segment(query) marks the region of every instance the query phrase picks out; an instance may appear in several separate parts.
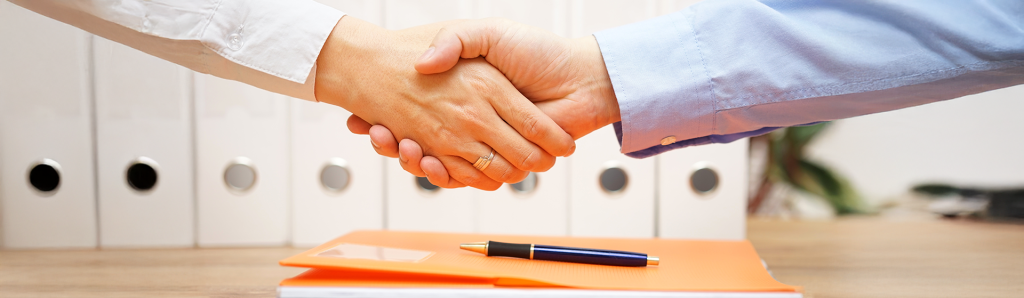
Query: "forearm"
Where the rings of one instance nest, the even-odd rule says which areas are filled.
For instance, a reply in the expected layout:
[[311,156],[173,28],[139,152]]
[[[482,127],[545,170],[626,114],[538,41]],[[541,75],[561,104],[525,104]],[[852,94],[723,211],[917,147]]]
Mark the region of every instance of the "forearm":
[[15,4],[97,35],[126,45],[196,71],[246,83],[270,91],[313,101],[313,68],[321,47],[343,13],[310,0],[291,1],[279,0],[237,1],[176,1],[164,3],[155,3],[151,1],[126,1],[115,4],[106,4],[99,1],[17,0],[10,0]]
[[[622,112],[622,151],[639,158],[690,145],[728,141],[782,127],[843,118],[908,107],[1024,83],[1024,7],[1015,1],[934,3],[930,1],[862,3],[803,1],[764,2],[709,0],[672,15],[595,34],[600,43]],[[672,135],[679,143],[663,145],[661,141]]]

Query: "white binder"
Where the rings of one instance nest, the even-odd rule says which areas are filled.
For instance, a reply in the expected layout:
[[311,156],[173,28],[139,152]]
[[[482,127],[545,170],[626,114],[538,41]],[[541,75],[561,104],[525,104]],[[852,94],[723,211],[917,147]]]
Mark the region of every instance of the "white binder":
[[445,189],[430,184],[426,178],[414,176],[403,170],[396,159],[387,160],[386,170],[387,174],[386,206],[387,212],[387,229],[394,230],[452,232],[477,232],[477,197],[479,190],[469,188]]
[[384,160],[372,150],[367,137],[353,134],[345,129],[348,112],[338,107],[325,104],[292,99],[292,134],[291,151],[292,173],[291,177],[292,189],[292,244],[299,246],[314,246],[357,229],[382,229],[383,225]]
[[[479,233],[544,235],[563,236],[568,234],[568,160],[559,157],[554,167],[547,172],[535,173],[522,182],[515,184],[506,184],[496,191],[491,192],[479,191],[478,201]],[[567,29],[567,1],[528,0],[521,1],[478,0],[476,9],[478,18],[500,17],[548,30],[565,37]]]
[[381,25],[381,20],[383,16],[383,8],[385,0],[316,0],[316,1],[325,5],[330,6],[343,12],[348,16],[352,16],[379,26]]
[[[577,140],[577,152],[570,158],[570,236],[630,237],[655,237],[655,218],[654,158],[642,159],[633,159],[622,154],[611,124]],[[656,14],[657,2],[649,0],[641,1],[590,1],[574,0],[569,3],[569,36],[575,38],[590,35],[595,32],[648,19]],[[605,186],[601,183],[604,174]],[[621,186],[622,190],[614,190]]]
[[575,154],[570,157],[570,236],[605,237],[655,237],[655,159],[634,159],[626,156],[619,152],[619,146],[613,127],[609,125],[577,140],[577,148]]
[[716,144],[690,147],[663,153],[658,156],[658,193],[659,197],[658,216],[659,237],[676,238],[726,240],[745,240],[746,208],[749,184],[748,159],[748,139],[743,139],[727,144]]
[[287,97],[262,90],[239,82],[226,80],[203,74],[195,74],[195,115],[197,243],[201,247],[230,246],[283,245],[288,242],[289,208],[289,131],[288,114],[289,102]]
[[[291,159],[292,173],[291,177],[292,219],[291,230],[292,244],[298,246],[315,246],[354,230],[363,229],[383,229],[384,159],[375,152],[369,144],[369,137],[352,134],[345,127],[350,113],[337,106],[295,99],[291,99]],[[382,2],[378,1],[321,1],[350,15],[374,23],[379,23]]]
[[[387,188],[386,193],[386,229],[398,230],[436,231],[451,232],[477,232],[477,214],[476,197],[479,191],[470,188],[454,189],[437,189],[424,178],[418,178],[403,170],[396,159],[388,159],[386,163]],[[447,20],[473,17],[473,1],[464,0],[417,1],[409,0],[385,1],[384,12],[385,28],[394,30],[407,28]]]
[[191,111],[192,95],[192,71],[106,39],[94,37],[93,58],[94,56],[98,194],[100,241],[101,247],[190,247],[194,245],[194,204]]
[[97,245],[96,210],[93,153],[91,86],[90,71],[90,34],[4,1],[0,3],[0,72],[0,162],[3,166],[0,172],[0,213],[3,248],[91,248]]
[[651,0],[630,1],[610,0],[572,0],[569,4],[569,37],[574,38],[590,35],[595,32],[645,20],[655,17],[659,11],[659,1]]
[[491,192],[479,191],[478,208],[478,231],[482,233],[503,234],[538,235],[564,236],[568,234],[568,172],[567,159],[559,158],[556,164],[551,170],[541,173],[532,173],[522,182],[514,184],[504,184],[498,190]]
[[564,37],[568,34],[568,14],[569,2],[566,0],[478,0],[476,4],[476,18],[501,17],[517,22],[547,30]]

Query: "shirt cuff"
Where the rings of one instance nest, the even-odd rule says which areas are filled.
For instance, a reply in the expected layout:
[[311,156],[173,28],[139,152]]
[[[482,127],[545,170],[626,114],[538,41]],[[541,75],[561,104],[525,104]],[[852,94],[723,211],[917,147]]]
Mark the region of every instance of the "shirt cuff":
[[692,25],[692,11],[684,10],[672,14],[595,33],[599,45],[619,104],[622,122],[615,127],[621,134],[621,152],[627,153],[659,146],[672,140],[690,140],[711,135],[714,131],[714,119],[717,108],[711,80],[701,54],[697,36]]
[[[292,87],[289,95],[315,101],[313,94],[315,63],[324,44],[344,13],[338,10],[311,0],[291,1],[256,0],[254,1],[223,1],[211,18],[209,25],[205,27],[200,40],[206,47],[232,62],[300,85]],[[211,70],[213,74],[219,71]]]

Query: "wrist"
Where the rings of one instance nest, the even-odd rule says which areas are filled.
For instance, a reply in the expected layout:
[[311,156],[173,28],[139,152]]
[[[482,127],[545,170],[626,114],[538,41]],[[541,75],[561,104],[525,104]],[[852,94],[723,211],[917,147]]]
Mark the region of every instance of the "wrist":
[[344,16],[336,25],[325,42],[317,59],[316,80],[314,87],[314,93],[318,101],[340,106],[351,111],[351,99],[357,97],[353,93],[357,89],[352,87],[360,79],[357,64],[370,62],[374,57],[373,53],[380,53],[380,45],[384,42],[389,31],[374,25],[350,16]]
[[597,118],[601,120],[599,127],[621,121],[620,110],[611,80],[597,41],[593,36],[572,39],[573,55],[578,68],[579,89],[584,92],[589,100],[593,100],[598,109]]

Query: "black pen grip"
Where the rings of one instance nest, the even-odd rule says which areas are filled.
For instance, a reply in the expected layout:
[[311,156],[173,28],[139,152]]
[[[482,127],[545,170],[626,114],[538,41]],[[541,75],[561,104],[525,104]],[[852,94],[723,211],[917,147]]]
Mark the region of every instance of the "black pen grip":
[[506,243],[493,241],[489,241],[487,248],[487,256],[500,256],[530,259],[531,251],[531,244],[524,244]]

